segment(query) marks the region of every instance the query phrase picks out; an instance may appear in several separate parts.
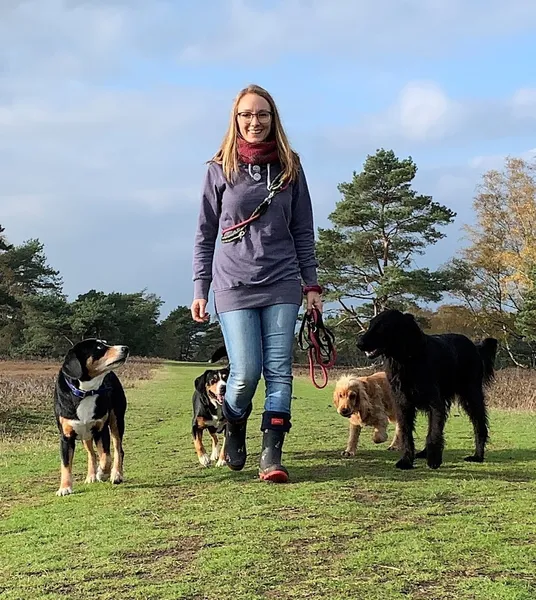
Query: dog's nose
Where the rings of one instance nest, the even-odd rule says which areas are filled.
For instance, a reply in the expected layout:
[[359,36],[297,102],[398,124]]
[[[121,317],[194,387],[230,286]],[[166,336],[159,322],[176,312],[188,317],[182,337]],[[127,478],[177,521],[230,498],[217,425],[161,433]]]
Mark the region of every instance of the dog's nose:
[[363,345],[364,347],[363,340],[363,335],[360,335],[357,340],[357,344],[356,342],[357,347],[359,350],[363,350]]
[[349,417],[352,413],[351,409],[347,407],[341,409],[340,414],[345,417]]
[[121,346],[121,352],[124,354],[128,354],[129,352],[129,347],[127,346]]

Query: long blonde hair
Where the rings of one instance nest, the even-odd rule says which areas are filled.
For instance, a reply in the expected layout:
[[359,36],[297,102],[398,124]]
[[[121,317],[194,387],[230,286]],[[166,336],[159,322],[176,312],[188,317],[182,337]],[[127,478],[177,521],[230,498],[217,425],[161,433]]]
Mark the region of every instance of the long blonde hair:
[[235,98],[232,109],[228,128],[219,149],[210,161],[221,165],[224,175],[228,181],[232,181],[239,169],[237,142],[239,132],[237,124],[237,108],[240,101],[246,94],[255,94],[262,97],[269,103],[272,113],[272,130],[276,143],[283,174],[283,181],[292,182],[297,179],[300,167],[299,155],[291,147],[281,122],[277,107],[271,95],[262,87],[252,84],[241,90]]

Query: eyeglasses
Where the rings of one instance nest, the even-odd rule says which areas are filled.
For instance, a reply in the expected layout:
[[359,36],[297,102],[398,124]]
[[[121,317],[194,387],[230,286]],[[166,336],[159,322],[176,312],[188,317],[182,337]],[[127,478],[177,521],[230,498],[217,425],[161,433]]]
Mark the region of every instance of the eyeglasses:
[[266,123],[270,121],[272,114],[270,111],[261,111],[254,113],[250,111],[245,111],[237,114],[238,117],[243,121],[247,123],[251,122],[255,115],[260,123]]

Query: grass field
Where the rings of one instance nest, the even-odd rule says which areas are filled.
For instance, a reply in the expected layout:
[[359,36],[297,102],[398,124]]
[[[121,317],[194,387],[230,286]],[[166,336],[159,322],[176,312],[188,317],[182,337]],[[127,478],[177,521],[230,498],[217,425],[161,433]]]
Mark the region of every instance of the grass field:
[[[293,426],[284,449],[292,483],[274,486],[258,481],[256,467],[260,441],[260,395],[249,427],[249,457],[245,470],[236,474],[225,468],[203,469],[197,462],[189,434],[192,381],[203,367],[165,364],[152,377],[130,388],[125,441],[125,484],[84,484],[86,460],[81,445],[75,453],[75,494],[61,498],[55,496],[60,474],[55,430],[50,416],[26,423],[19,417],[16,429],[6,427],[0,446],[0,596],[2,600],[54,598],[236,600],[279,599],[416,599],[533,600],[536,596],[536,415],[526,412],[493,410],[487,462],[482,465],[464,463],[462,457],[472,451],[472,433],[468,419],[454,410],[447,426],[445,464],[434,472],[421,463],[411,472],[397,472],[393,466],[397,456],[374,444],[365,429],[356,458],[339,458],[346,441],[347,422],[331,408],[330,390],[317,391],[307,379],[296,379]],[[416,437],[423,441],[424,422],[420,420]]]

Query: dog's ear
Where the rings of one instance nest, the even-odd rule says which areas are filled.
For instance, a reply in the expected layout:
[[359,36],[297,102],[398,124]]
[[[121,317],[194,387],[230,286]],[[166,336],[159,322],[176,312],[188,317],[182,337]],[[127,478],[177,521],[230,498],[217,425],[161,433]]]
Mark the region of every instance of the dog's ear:
[[206,379],[208,371],[205,371],[204,373],[196,378],[194,382],[194,386],[197,391],[201,393],[205,392]]
[[336,409],[338,408],[339,404],[339,400],[340,396],[339,392],[337,388],[335,388],[333,392],[333,404]]
[[360,413],[362,421],[365,421],[371,409],[371,405],[366,383],[363,381],[358,381],[355,390],[357,394],[356,409]]
[[423,333],[421,327],[413,314],[409,313],[403,313],[404,318],[402,331],[400,331],[400,338],[401,346],[407,356],[413,355],[416,349],[421,346]]
[[69,377],[73,379],[80,379],[83,373],[81,364],[74,351],[71,348],[68,352],[65,358],[64,362],[62,366],[62,372]]
[[224,345],[220,347],[212,354],[212,355],[209,361],[209,363],[214,363],[219,361],[223,358],[228,358],[226,347]]

